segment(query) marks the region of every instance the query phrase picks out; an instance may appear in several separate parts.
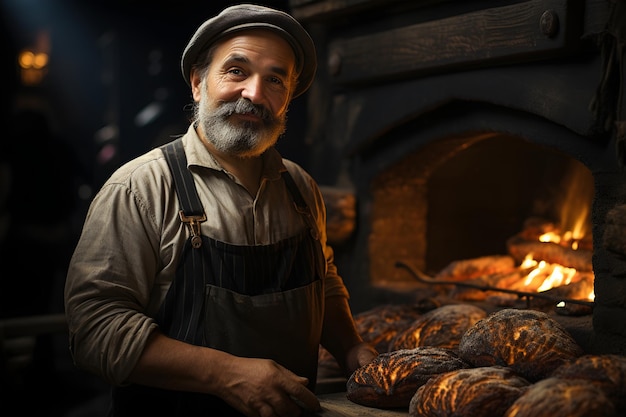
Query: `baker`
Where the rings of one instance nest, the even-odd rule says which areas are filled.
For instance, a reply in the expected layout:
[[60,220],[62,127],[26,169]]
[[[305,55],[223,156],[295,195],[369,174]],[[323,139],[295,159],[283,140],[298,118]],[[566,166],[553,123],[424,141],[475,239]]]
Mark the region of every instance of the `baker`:
[[181,72],[193,95],[193,116],[185,134],[124,164],[112,174],[93,199],[68,270],[65,291],[65,305],[70,334],[70,349],[77,367],[104,377],[112,386],[111,416],[298,416],[302,409],[319,410],[320,405],[315,395],[317,356],[320,343],[336,358],[346,375],[371,361],[378,353],[358,335],[349,306],[349,295],[334,263],[332,249],[326,242],[326,212],[318,184],[299,165],[281,157],[274,145],[285,130],[289,102],[309,89],[316,71],[316,54],[312,39],[291,15],[271,8],[245,4],[229,7],[200,25],[182,53]]

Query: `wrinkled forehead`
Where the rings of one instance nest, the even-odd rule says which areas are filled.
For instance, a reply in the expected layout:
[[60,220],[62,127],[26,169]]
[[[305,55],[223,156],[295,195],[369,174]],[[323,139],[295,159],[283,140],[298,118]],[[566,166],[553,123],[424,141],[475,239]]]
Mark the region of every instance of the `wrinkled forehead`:
[[281,36],[269,30],[259,29],[254,29],[231,34],[217,41],[212,49],[214,55],[218,54],[223,57],[230,56],[236,57],[243,60],[251,59],[260,57],[275,61],[282,67],[289,71],[289,75],[298,75],[297,70],[297,58],[296,53],[288,41]]

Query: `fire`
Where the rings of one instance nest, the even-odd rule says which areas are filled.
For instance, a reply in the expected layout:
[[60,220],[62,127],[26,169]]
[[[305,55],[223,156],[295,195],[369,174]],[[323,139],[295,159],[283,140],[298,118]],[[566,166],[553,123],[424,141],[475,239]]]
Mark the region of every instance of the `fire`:
[[[560,227],[546,231],[537,238],[540,242],[558,245],[575,251],[579,249],[590,226],[589,218],[593,188],[593,181],[587,170],[581,165],[572,165],[564,179],[564,193],[561,198],[560,213]],[[526,273],[523,282],[524,289],[539,292],[546,291],[559,286],[568,285],[579,279],[577,269],[559,264],[534,259],[533,253],[528,253],[518,268]],[[593,288],[586,297],[589,300],[594,300],[595,296]]]
[[526,287],[532,286],[533,282],[538,281],[539,283],[536,289],[537,292],[542,292],[558,286],[571,284],[577,272],[576,268],[571,268],[558,264],[549,263],[545,261],[538,261],[534,259],[532,254],[529,254],[519,267],[523,270],[530,270],[523,281]]
[[563,246],[570,247],[576,251],[579,247],[579,243],[584,237],[583,229],[578,228],[577,232],[571,231],[566,231],[561,235],[554,231],[547,232],[543,234],[539,237],[539,241],[546,243],[550,242],[558,244]]
[[[568,267],[555,263],[549,263],[543,260],[539,261],[534,258],[532,252],[525,257],[519,267],[520,270],[526,272],[521,289],[526,291],[530,290],[538,292],[543,292],[553,288],[570,284],[575,281],[578,271],[574,268]],[[540,237],[540,242],[547,242],[558,243],[562,241],[559,235],[550,232],[545,234]],[[595,297],[594,291],[592,289],[585,299],[593,301]],[[573,246],[572,249],[577,249]]]

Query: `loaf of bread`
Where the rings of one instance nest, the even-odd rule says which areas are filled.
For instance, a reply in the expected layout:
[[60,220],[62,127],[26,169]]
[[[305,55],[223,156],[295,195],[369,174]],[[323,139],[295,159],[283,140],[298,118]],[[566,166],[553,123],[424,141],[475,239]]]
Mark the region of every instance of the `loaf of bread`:
[[459,356],[476,367],[500,365],[510,367],[517,373],[532,382],[548,377],[554,370],[566,362],[574,360],[583,354],[583,350],[566,330],[556,321],[544,312],[532,310],[503,309],[490,315],[479,321],[464,333],[458,347]]
[[[387,352],[390,342],[399,332],[403,331],[415,321],[423,312],[422,308],[414,304],[383,304],[361,312],[354,315],[354,319],[358,333],[362,337],[363,341],[367,342],[374,346],[378,352]],[[318,356],[318,376],[325,377],[340,377],[344,375],[336,360],[325,348],[320,345]]]
[[409,417],[438,417],[451,416],[494,417],[501,416],[524,392],[530,386],[530,382],[514,373],[510,368],[497,366],[491,367],[469,368],[453,371],[433,377],[418,389],[409,404]]
[[468,367],[467,363],[460,359],[456,353],[447,349],[431,347],[420,347],[413,349],[408,349],[382,353],[371,362],[353,372],[347,382],[347,398],[352,402],[369,407],[384,409],[403,407],[407,407],[418,388],[428,381],[431,377],[447,372]]
[[551,377],[535,383],[527,389],[525,393],[518,398],[505,413],[503,417],[608,417],[615,416],[614,405],[601,389],[591,381],[583,379],[564,379]]
[[583,379],[591,381],[605,393],[608,398],[622,414],[626,414],[626,357],[614,354],[596,355],[589,354],[580,357],[574,361],[563,364],[553,372],[552,376],[563,379]]
[[416,306],[411,304],[384,304],[363,312],[355,314],[354,318],[358,333],[360,334],[364,341],[368,342],[374,346],[378,352],[387,352],[392,339],[400,332],[405,330],[417,319],[422,315],[422,310]]
[[441,281],[464,281],[483,276],[496,273],[508,272],[516,268],[515,261],[513,257],[506,255],[491,255],[474,258],[453,261],[435,275],[434,279]]
[[469,304],[452,304],[439,307],[424,314],[419,317],[405,330],[399,333],[391,342],[389,346],[388,351],[403,349],[410,349],[422,346],[429,346],[453,349],[457,348],[464,333],[477,322],[487,316],[486,311],[479,307]]

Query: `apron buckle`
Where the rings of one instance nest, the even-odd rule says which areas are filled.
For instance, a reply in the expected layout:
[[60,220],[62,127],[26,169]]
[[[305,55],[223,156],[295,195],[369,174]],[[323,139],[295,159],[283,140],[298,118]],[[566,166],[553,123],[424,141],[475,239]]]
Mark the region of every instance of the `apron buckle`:
[[200,230],[200,223],[206,221],[206,216],[204,212],[200,215],[194,215],[186,216],[183,210],[179,210],[179,216],[182,222],[186,224],[189,228],[191,235],[191,241],[192,247],[196,249],[200,247],[202,243],[202,240]]

